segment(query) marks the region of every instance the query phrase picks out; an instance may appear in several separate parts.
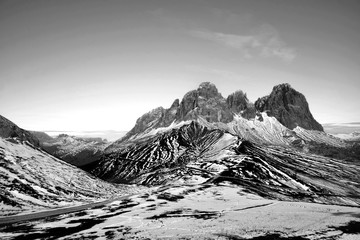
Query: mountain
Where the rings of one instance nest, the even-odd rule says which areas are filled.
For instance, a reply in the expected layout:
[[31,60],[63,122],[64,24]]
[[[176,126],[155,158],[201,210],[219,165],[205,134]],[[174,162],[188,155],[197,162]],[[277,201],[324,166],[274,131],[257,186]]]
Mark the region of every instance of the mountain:
[[[332,204],[358,205],[360,192],[356,184],[359,180],[356,173],[360,170],[357,154],[347,155],[346,159],[335,159],[327,155],[330,148],[346,152],[350,145],[344,141],[322,131],[321,126],[313,119],[304,96],[294,90],[288,84],[275,86],[273,92],[260,104],[258,100],[254,105],[248,102],[245,92],[238,91],[230,95],[227,99],[223,98],[212,83],[202,83],[197,90],[189,91],[180,102],[176,100],[169,109],[158,108],[140,117],[131,131],[122,139],[110,145],[100,159],[87,167],[90,172],[107,181],[118,183],[133,183],[147,185],[194,184],[219,183],[229,181],[263,197],[283,200],[317,202]],[[283,124],[284,121],[295,121],[290,128]],[[268,103],[275,104],[267,110]],[[308,117],[299,115],[300,113],[309,114]],[[279,117],[273,116],[282,111]],[[257,111],[261,107],[265,112]]]
[[245,140],[234,134],[218,128],[212,129],[196,121],[191,122],[164,132],[138,140],[103,156],[92,171],[93,174],[107,181],[121,183],[133,183],[151,185],[216,183],[227,181],[235,183],[261,196],[274,199],[319,202],[333,204],[358,205],[360,201],[355,196],[359,196],[360,192],[357,186],[352,182],[358,182],[357,173],[360,169],[359,165],[348,163],[333,159],[303,152],[290,147],[261,145]]
[[229,123],[233,121],[235,116],[238,115],[246,119],[252,119],[258,116],[262,117],[260,113],[266,111],[270,116],[274,116],[281,124],[290,129],[298,127],[309,130],[314,130],[323,131],[322,127],[313,117],[309,109],[305,96],[295,90],[288,84],[281,84],[274,87],[270,95],[265,97],[259,98],[254,104],[249,101],[246,95],[243,91],[239,90],[231,94],[225,99],[218,91],[215,85],[209,82],[205,82],[200,84],[198,88],[185,94],[181,102],[177,98],[173,103],[170,108],[166,109],[162,107],[157,108],[145,114],[138,119],[134,127],[122,138],[114,143],[121,146],[122,143],[159,128],[169,127],[170,125],[190,120],[203,119],[211,123]]
[[45,150],[52,155],[57,157],[73,165],[80,167],[90,163],[94,161],[98,160],[103,151],[109,144],[107,141],[101,138],[88,138],[82,137],[70,136],[66,134],[60,134],[56,137],[53,138],[45,133],[41,132],[30,132],[38,138],[40,142],[40,146]]
[[262,112],[267,111],[270,116],[274,116],[281,123],[285,126],[290,129],[296,128],[298,126],[306,129],[313,130],[323,131],[323,127],[314,119],[309,109],[308,104],[304,95],[300,93],[295,90],[288,84],[281,84],[274,87],[270,95],[260,98],[255,102],[255,107],[258,111]]
[[49,136],[47,133],[38,131],[28,131],[39,140],[39,143],[40,145],[45,142],[50,142],[54,140],[53,137]]
[[127,131],[107,130],[100,130],[80,131],[66,131],[68,130],[61,131],[51,130],[47,130],[45,134],[51,137],[55,137],[61,134],[66,134],[70,136],[74,136],[82,138],[100,138],[104,140],[106,139],[107,141],[111,142],[117,140],[122,137],[127,133]]
[[204,82],[195,90],[186,93],[181,102],[177,99],[173,102],[170,108],[166,109],[159,107],[145,114],[138,119],[133,129],[132,129],[117,143],[130,139],[138,134],[147,132],[152,129],[169,126],[173,123],[195,119],[201,117],[210,122],[230,122],[233,118],[233,114],[226,101],[218,91],[215,85],[208,82]]
[[331,123],[323,124],[323,125],[325,132],[329,133],[333,135],[341,137],[343,134],[345,138],[349,134],[355,133],[353,134],[356,135],[356,132],[360,132],[360,122],[353,122],[351,123]]
[[0,137],[5,138],[16,138],[20,140],[21,141],[27,141],[35,146],[39,146],[39,141],[37,138],[27,131],[19,127],[11,121],[0,115]]
[[0,139],[0,203],[1,215],[9,215],[32,211],[37,211],[43,209],[76,205],[107,199],[117,195],[122,195],[132,191],[130,188],[105,182],[49,154],[38,146],[38,140],[30,133],[18,127],[7,119],[1,117],[1,126],[0,131],[2,135]]

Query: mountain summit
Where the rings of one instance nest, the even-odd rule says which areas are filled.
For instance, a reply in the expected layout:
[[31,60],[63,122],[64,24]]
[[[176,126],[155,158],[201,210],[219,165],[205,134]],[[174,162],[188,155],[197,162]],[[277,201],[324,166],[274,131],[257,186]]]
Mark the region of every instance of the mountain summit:
[[157,108],[143,115],[137,120],[135,125],[120,142],[125,141],[135,135],[145,133],[158,128],[168,127],[173,123],[179,123],[184,121],[201,119],[211,123],[221,122],[222,123],[228,123],[234,120],[234,115],[239,115],[247,119],[255,118],[255,116],[265,111],[271,116],[275,117],[279,122],[289,129],[293,129],[298,126],[308,130],[316,130],[323,131],[322,127],[313,117],[309,109],[309,107],[304,95],[296,91],[288,84],[281,84],[274,87],[270,95],[260,98],[253,104],[249,102],[246,94],[241,90],[236,91],[225,98],[220,93],[215,85],[209,82],[202,82],[197,89],[187,92],[184,96],[182,100],[176,99],[173,103],[170,108],[166,109],[162,107]]
[[199,116],[205,119],[209,122],[229,122],[233,119],[233,115],[231,111],[226,102],[226,100],[218,91],[215,85],[209,82],[201,83],[198,89],[188,92],[183,98],[177,111],[176,116],[174,120],[179,122],[182,121],[197,119]]
[[314,119],[309,109],[308,103],[304,95],[300,93],[293,89],[290,84],[281,84],[274,87],[270,95],[260,98],[255,102],[255,106],[256,110],[262,112],[267,111],[270,116],[274,116],[278,121],[288,128],[292,129],[298,126],[310,130],[316,130],[323,131],[323,127]]

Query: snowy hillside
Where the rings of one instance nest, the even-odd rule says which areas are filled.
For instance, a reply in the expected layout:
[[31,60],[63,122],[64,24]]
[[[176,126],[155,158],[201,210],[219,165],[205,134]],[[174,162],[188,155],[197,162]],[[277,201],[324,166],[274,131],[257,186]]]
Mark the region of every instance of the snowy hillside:
[[[286,200],[318,202],[336,204],[356,205],[360,204],[358,198],[354,197],[360,194],[359,190],[354,183],[358,182],[357,173],[360,169],[359,165],[322,156],[310,154],[286,144],[269,145],[245,140],[238,134],[233,134],[219,128],[210,128],[194,121],[180,127],[139,139],[104,155],[98,163],[92,166],[92,173],[101,178],[110,182],[135,183],[148,185],[179,184],[196,184],[208,182],[215,182],[230,181],[246,188],[250,191],[265,197]],[[276,138],[278,136],[269,132],[263,139],[267,136]],[[249,127],[256,127],[254,131],[262,125],[253,124]],[[274,132],[282,133],[279,129]],[[283,125],[275,125],[279,128]],[[280,135],[278,139],[284,139]]]
[[29,143],[10,138],[6,139],[0,138],[0,187],[1,191],[0,200],[0,209],[1,215],[17,214],[22,212],[35,211],[41,209],[60,207],[83,204],[83,203],[96,201],[128,193],[130,189],[123,186],[111,184],[98,179],[89,174],[54,157]]

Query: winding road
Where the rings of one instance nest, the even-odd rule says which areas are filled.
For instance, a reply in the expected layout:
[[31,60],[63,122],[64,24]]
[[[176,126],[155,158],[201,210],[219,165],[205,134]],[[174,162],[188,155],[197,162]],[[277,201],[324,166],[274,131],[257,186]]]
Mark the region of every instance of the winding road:
[[26,214],[16,215],[12,216],[0,217],[0,226],[7,225],[19,222],[35,220],[64,214],[81,211],[87,209],[101,206],[116,201],[126,199],[136,194],[129,194],[131,195],[126,195],[121,197],[109,199],[104,201],[86,204],[78,206],[69,207],[39,212]]

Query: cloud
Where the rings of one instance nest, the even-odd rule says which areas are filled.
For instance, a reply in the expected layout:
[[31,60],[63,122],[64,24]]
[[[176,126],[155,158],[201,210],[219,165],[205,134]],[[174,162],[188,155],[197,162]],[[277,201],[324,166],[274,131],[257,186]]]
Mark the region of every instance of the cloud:
[[226,33],[216,32],[195,30],[188,32],[193,36],[207,40],[212,41],[225,46],[236,49],[242,52],[244,58],[252,58],[256,56],[260,56],[266,58],[275,57],[273,58],[278,58],[284,61],[289,62],[293,61],[296,57],[297,54],[295,49],[290,47],[286,46],[285,42],[280,38],[276,30],[272,26],[268,25],[263,25],[260,29],[252,34],[246,35],[224,34]]
[[245,78],[245,76],[239,74],[234,72],[223,69],[215,68],[211,67],[211,68],[203,66],[195,65],[190,65],[186,67],[190,70],[207,74],[220,76],[222,79],[233,80],[237,80]]

